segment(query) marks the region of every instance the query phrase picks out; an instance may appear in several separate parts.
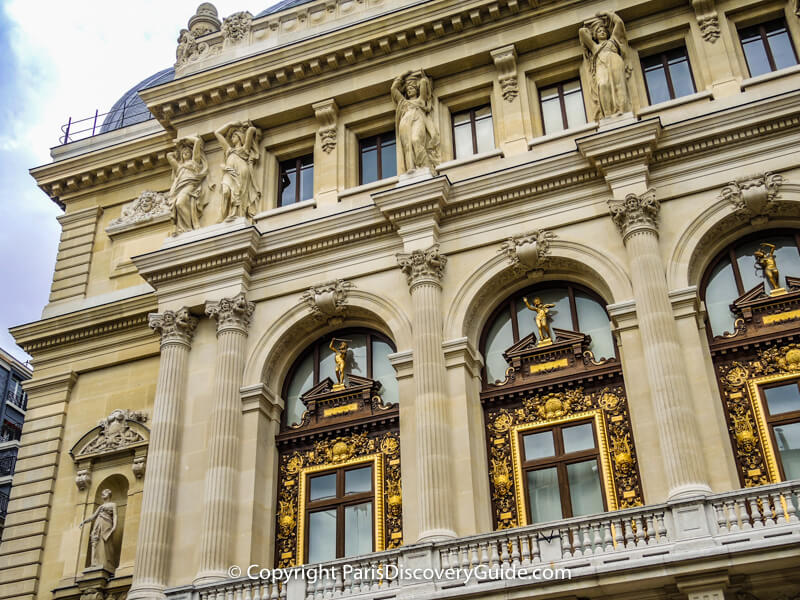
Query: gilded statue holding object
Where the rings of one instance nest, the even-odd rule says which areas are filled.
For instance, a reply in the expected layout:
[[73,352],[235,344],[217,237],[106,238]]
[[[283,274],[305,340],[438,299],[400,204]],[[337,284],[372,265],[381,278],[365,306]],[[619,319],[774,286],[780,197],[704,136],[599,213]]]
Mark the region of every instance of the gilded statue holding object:
[[199,228],[202,215],[208,202],[202,185],[208,173],[208,167],[202,140],[199,136],[190,136],[177,141],[175,151],[167,153],[166,157],[172,169],[173,181],[170,189],[167,195],[173,206],[173,216],[175,224],[174,235]]
[[632,110],[628,81],[630,70],[625,63],[627,44],[625,27],[621,18],[612,12],[599,12],[596,17],[579,30],[579,37],[584,49],[584,59],[591,77],[591,94],[597,105],[596,119],[618,116]]
[[92,523],[90,538],[90,567],[103,567],[113,572],[113,563],[114,551],[111,537],[117,526],[117,505],[111,501],[112,492],[108,489],[104,489],[101,494],[103,502],[90,517],[81,522],[80,527],[87,523]]
[[401,174],[425,168],[433,170],[439,162],[439,154],[440,136],[434,120],[433,107],[432,83],[422,70],[414,71],[407,71],[394,79],[391,88],[391,95],[396,107],[396,126]]
[[772,244],[764,242],[759,249],[754,252],[754,255],[757,267],[761,269],[771,288],[770,295],[774,296],[786,293],[786,290],[780,286],[780,276],[776,260],[775,253],[776,247]]
[[[337,381],[333,388],[335,390],[341,390],[345,388],[345,372],[347,364],[348,346],[348,340],[332,338],[329,347],[334,353],[335,366],[335,370]],[[340,343],[337,348],[335,344],[338,340]]]
[[555,304],[544,304],[539,297],[534,298],[533,305],[528,301],[527,297],[523,297],[523,301],[528,309],[536,313],[535,322],[539,336],[538,346],[542,346],[552,344],[553,338],[549,323],[550,318],[550,309],[555,307]]
[[256,181],[255,168],[260,156],[258,146],[260,131],[249,121],[240,121],[226,124],[214,133],[223,150],[225,162],[222,168],[222,178],[221,185],[223,201],[222,220],[231,221],[238,217],[246,217],[250,219],[254,217],[261,194]]

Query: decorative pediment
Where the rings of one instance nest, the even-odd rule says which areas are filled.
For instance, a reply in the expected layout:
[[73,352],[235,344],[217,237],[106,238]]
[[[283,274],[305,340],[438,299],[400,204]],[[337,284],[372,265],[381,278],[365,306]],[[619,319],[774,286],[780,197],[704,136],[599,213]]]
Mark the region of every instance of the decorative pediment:
[[730,309],[736,318],[734,331],[715,337],[715,345],[730,343],[726,341],[736,337],[735,343],[740,343],[744,338],[761,337],[765,335],[773,335],[787,329],[796,328],[800,319],[800,279],[792,277],[786,277],[786,289],[781,288],[780,293],[767,294],[765,282],[763,282],[742,294],[730,305]]
[[370,417],[377,413],[381,413],[392,409],[393,405],[385,405],[380,395],[382,386],[380,382],[364,377],[348,374],[346,380],[346,384],[342,387],[335,383],[328,377],[301,395],[300,399],[307,409],[301,422],[292,429],[313,428],[319,426],[328,426],[362,417]]

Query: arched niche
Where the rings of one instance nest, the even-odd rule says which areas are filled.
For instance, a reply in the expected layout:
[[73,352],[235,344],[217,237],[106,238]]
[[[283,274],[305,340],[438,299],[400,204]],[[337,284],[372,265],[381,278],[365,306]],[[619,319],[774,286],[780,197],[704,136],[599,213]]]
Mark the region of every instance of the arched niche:
[[[119,567],[125,532],[129,490],[130,485],[127,477],[118,473],[115,473],[101,480],[95,488],[93,496],[93,502],[88,503],[86,507],[86,518],[91,517],[105,501],[102,495],[106,489],[110,491],[110,501],[116,505],[116,524],[109,538],[107,547],[111,550],[107,555],[107,570],[112,574],[116,572]],[[82,550],[84,570],[94,567],[91,560],[92,530],[94,526],[94,522],[88,522],[84,527],[85,531],[83,535],[84,542]]]

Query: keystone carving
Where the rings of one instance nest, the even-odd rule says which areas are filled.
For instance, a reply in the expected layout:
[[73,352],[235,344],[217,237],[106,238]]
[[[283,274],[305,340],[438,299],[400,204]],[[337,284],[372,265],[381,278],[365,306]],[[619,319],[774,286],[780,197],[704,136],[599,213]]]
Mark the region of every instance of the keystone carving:
[[768,214],[775,209],[775,201],[779,196],[779,190],[784,180],[781,175],[768,172],[763,174],[739,178],[731,182],[721,190],[721,198],[726,200],[733,205],[736,215],[744,219],[748,219],[756,225],[765,222]]
[[352,287],[352,283],[339,279],[312,286],[300,299],[306,303],[311,314],[318,319],[325,319],[339,316],[344,312],[348,291]]
[[714,0],[692,0],[692,5],[696,15],[696,19],[701,31],[702,36],[704,40],[711,43],[715,43],[720,36],[721,32],[719,26],[718,15],[715,8]]
[[124,206],[121,215],[110,222],[108,227],[114,229],[136,224],[148,222],[160,217],[171,215],[173,208],[172,203],[165,193],[160,192],[148,191],[143,191],[136,199]]
[[435,244],[426,250],[415,250],[410,253],[398,253],[396,256],[402,272],[406,275],[408,284],[413,287],[416,284],[424,280],[433,280],[437,282],[441,281],[447,261],[447,257],[439,253],[439,245]]
[[317,119],[320,125],[318,131],[318,135],[321,147],[324,152],[329,153],[335,149],[337,141],[337,130],[338,108],[336,103],[332,98],[312,105]]
[[246,11],[233,13],[233,14],[225,18],[221,28],[225,42],[238,43],[249,37],[253,18],[252,14]]
[[536,230],[528,233],[511,236],[503,243],[499,251],[505,255],[514,270],[525,273],[540,271],[546,262],[550,252],[550,240],[556,237],[554,233],[543,230]]
[[217,322],[217,331],[220,332],[226,329],[235,329],[246,332],[250,324],[255,308],[255,304],[246,300],[244,293],[240,293],[232,298],[224,298],[216,302],[207,302],[205,308],[205,314],[210,317],[214,318]]
[[491,51],[491,55],[495,65],[498,75],[498,81],[500,85],[502,95],[505,101],[511,102],[519,95],[519,87],[517,73],[517,54],[514,46],[510,45]]
[[161,342],[162,346],[167,343],[178,342],[189,345],[194,334],[198,321],[195,317],[190,314],[187,308],[182,308],[177,311],[168,310],[161,314],[153,313],[149,314],[149,323],[150,327],[161,335]]
[[612,220],[617,226],[624,238],[637,231],[645,229],[657,231],[657,220],[660,207],[653,188],[640,195],[628,194],[624,201],[610,199],[608,203]]

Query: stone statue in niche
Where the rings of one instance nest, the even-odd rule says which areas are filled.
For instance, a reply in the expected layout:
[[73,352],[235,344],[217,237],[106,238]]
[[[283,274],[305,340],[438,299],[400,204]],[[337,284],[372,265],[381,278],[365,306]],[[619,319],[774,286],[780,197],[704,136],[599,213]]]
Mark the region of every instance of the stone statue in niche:
[[175,228],[174,235],[200,228],[200,219],[207,204],[203,184],[208,172],[208,167],[202,140],[196,136],[191,136],[180,140],[176,144],[176,150],[167,154],[167,159],[172,168],[173,180],[168,196],[173,205]]
[[238,217],[252,218],[255,214],[255,207],[262,196],[255,178],[255,167],[261,157],[258,148],[261,132],[249,121],[240,121],[226,124],[214,133],[224,152],[224,164],[222,168],[222,177],[221,188],[223,200],[222,220],[230,221]]
[[433,110],[432,87],[430,79],[421,71],[407,71],[393,80],[391,94],[396,107],[396,126],[401,174],[427,168],[432,171],[439,162],[440,136],[434,120]]
[[631,72],[625,62],[627,47],[626,33],[623,21],[614,12],[601,12],[579,29],[579,37],[584,49],[584,59],[591,77],[591,94],[597,105],[596,119],[618,116],[633,109],[627,82]]
[[80,527],[87,523],[92,523],[90,538],[90,567],[101,567],[113,572],[113,564],[114,550],[111,537],[117,526],[117,505],[111,501],[112,494],[109,489],[104,489],[101,494],[103,502],[90,517],[81,522]]

